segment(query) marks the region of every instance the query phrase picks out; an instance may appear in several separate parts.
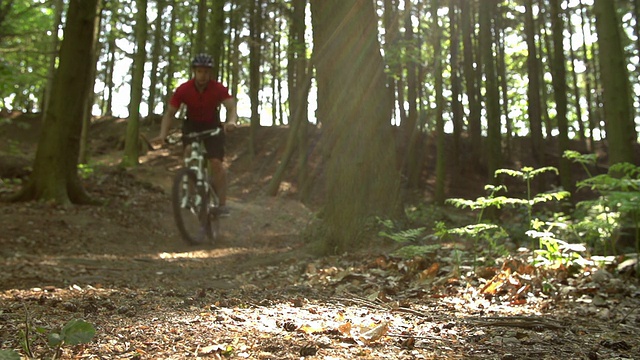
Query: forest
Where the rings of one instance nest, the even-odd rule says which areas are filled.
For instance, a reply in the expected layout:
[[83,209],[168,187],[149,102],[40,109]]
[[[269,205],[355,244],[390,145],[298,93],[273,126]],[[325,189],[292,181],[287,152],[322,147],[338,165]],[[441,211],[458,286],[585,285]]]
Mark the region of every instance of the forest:
[[[341,321],[317,331],[299,324],[273,325],[301,336],[283,339],[277,350],[254,338],[254,353],[241,357],[260,358],[260,350],[279,358],[336,354],[335,336],[368,347],[384,336],[394,340],[352,356],[409,358],[418,341],[423,355],[450,358],[518,358],[537,355],[508,348],[505,341],[535,338],[528,332],[562,330],[561,320],[523,315],[555,313],[565,321],[578,313],[599,318],[616,329],[609,343],[595,341],[605,328],[589,328],[589,348],[552,351],[544,340],[544,353],[555,359],[559,352],[583,351],[582,358],[638,354],[638,343],[630,336],[636,329],[640,241],[640,0],[120,0],[1,0],[0,5],[0,165],[1,225],[9,231],[0,237],[7,260],[3,267],[0,317],[11,321],[0,333],[0,348],[16,348],[16,332],[31,325],[21,314],[20,302],[39,296],[42,303],[62,301],[64,312],[48,315],[61,321],[71,312],[93,313],[72,292],[80,290],[93,306],[125,316],[128,311],[105,303],[111,301],[136,308],[126,297],[102,289],[144,288],[152,302],[159,301],[151,272],[171,274],[164,281],[177,299],[200,288],[181,311],[193,307],[228,324],[240,321],[222,310],[252,305],[251,296],[299,304],[293,297],[272,289],[302,289],[307,302],[337,299],[377,313],[367,329],[347,331]],[[238,274],[232,290],[195,280],[181,284],[179,277],[202,272],[204,263],[190,262],[174,268],[183,253],[208,252],[206,265],[223,249],[172,249],[172,230],[135,210],[167,215],[148,202],[167,203],[161,191],[125,176],[165,176],[176,154],[150,145],[173,90],[192,76],[191,59],[202,52],[214,57],[213,76],[228,87],[238,104],[240,127],[230,137],[228,167],[237,174],[235,206],[252,217],[228,221],[228,230],[240,242],[225,249],[221,273]],[[150,262],[132,287],[98,256],[68,263],[53,256],[75,273],[72,281],[35,265],[39,238],[44,249],[54,249],[58,240],[67,243],[61,251],[69,258],[87,241],[72,224],[103,215],[128,228],[139,217],[170,251],[136,248],[145,254],[125,261],[125,249],[113,249],[120,268],[137,269],[136,261]],[[421,304],[423,298],[469,298],[463,314],[477,317],[450,323],[469,337],[479,326],[487,330],[479,338],[501,339],[497,350],[476,338],[467,346],[445,331],[448,319],[428,317],[424,308],[455,311],[443,303]],[[64,330],[88,337],[92,324],[70,322],[55,335],[54,356],[101,352],[96,347],[64,349]],[[230,357],[242,352],[236,336],[202,352],[198,335],[178,353]],[[166,343],[152,351],[142,338],[136,348],[107,351],[140,358],[161,354],[172,359]],[[450,347],[441,351],[427,334],[397,332],[415,325],[419,318],[442,330],[436,342]],[[79,216],[46,225],[32,234],[19,224],[30,224],[42,213]],[[296,251],[288,269],[280,251],[298,249],[299,243],[324,257],[310,260]],[[415,316],[402,325],[376,318],[400,309]],[[29,336],[22,336],[22,353],[30,358],[47,346],[42,342],[29,347]],[[116,128],[108,160],[94,147]],[[281,268],[260,268],[260,250],[267,249]],[[94,281],[72,288],[91,269],[102,271]],[[490,307],[500,326],[469,308]],[[350,258],[344,253],[375,249],[384,254]],[[260,269],[236,268],[236,254]],[[487,329],[501,326],[520,329],[515,335]],[[279,215],[272,215],[272,201],[286,202]],[[254,325],[266,314],[242,313]],[[561,310],[548,304],[559,299],[572,303]],[[253,240],[265,248],[246,246],[249,256],[237,249]],[[272,287],[258,290],[265,270]],[[521,306],[522,311],[501,312],[500,305]],[[0,350],[0,359],[11,358],[18,352]],[[328,348],[316,337],[330,335]],[[19,270],[33,264],[33,276]],[[580,310],[586,296],[592,309]],[[294,237],[284,224],[296,227]],[[146,310],[160,305],[141,303]],[[212,297],[225,298],[211,306]],[[129,240],[147,236],[128,234]],[[139,325],[128,323],[126,332]]]

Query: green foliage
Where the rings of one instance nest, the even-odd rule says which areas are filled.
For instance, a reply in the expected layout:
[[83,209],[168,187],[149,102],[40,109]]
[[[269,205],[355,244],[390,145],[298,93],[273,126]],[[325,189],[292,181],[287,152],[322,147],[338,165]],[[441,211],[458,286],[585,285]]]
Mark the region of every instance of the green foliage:
[[4,22],[0,26],[0,51],[2,55],[0,62],[0,76],[3,80],[0,84],[0,107],[10,107],[14,109],[31,109],[37,101],[35,97],[42,93],[47,81],[50,56],[53,52],[49,50],[53,33],[54,15],[48,2],[27,0],[16,0],[10,6]]
[[507,252],[502,244],[504,240],[508,239],[509,235],[503,227],[494,224],[482,223],[472,224],[462,227],[447,229],[442,225],[438,234],[443,238],[450,235],[457,235],[463,238],[470,238],[474,240],[474,270],[477,263],[478,254],[476,250],[480,242],[485,243],[489,245],[489,256],[496,252],[503,255]]
[[13,350],[0,350],[0,360],[20,360],[21,358],[19,354]]
[[392,256],[401,257],[399,258],[409,259],[413,258],[417,256],[422,256],[426,254],[435,252],[441,248],[441,245],[437,244],[432,245],[411,245],[405,246],[391,253]]
[[[599,194],[598,198],[577,203],[576,220],[574,227],[577,234],[585,238],[588,243],[595,247],[599,244],[603,244],[605,253],[610,252],[616,254],[616,232],[623,228],[628,227],[636,230],[633,236],[635,240],[636,252],[640,253],[640,235],[638,230],[640,226],[640,167],[629,163],[618,163],[611,166],[608,173],[590,177],[577,183],[577,189],[588,189]],[[575,152],[565,152],[564,156],[577,163],[581,163],[590,176],[587,166],[595,164],[597,158],[592,155],[581,155]]]
[[[563,201],[571,195],[565,191],[548,192],[532,195],[531,190],[531,181],[537,176],[546,172],[559,172],[554,167],[547,167],[536,169],[525,167],[520,170],[502,169],[496,171],[496,177],[503,175],[514,177],[523,181],[527,187],[527,199],[522,199],[498,194],[503,191],[507,192],[507,187],[503,185],[486,185],[487,196],[479,197],[474,200],[456,198],[445,201],[457,208],[468,209],[478,212],[475,223],[457,227],[448,227],[441,217],[433,214],[442,214],[442,210],[430,211],[427,207],[413,208],[406,215],[413,223],[421,218],[423,225],[428,217],[434,223],[434,235],[427,235],[427,226],[405,229],[399,229],[392,220],[377,220],[384,228],[378,235],[406,245],[393,254],[404,258],[433,252],[440,245],[427,245],[418,243],[431,237],[444,240],[450,237],[455,237],[474,240],[474,267],[477,263],[478,255],[477,250],[479,242],[488,245],[489,257],[496,254],[505,255],[507,251],[504,245],[506,241],[518,234],[508,231],[502,226],[484,219],[485,210],[491,208],[500,209],[504,207],[509,207],[526,211],[528,221],[523,228],[514,229],[514,231],[521,232],[523,237],[528,230],[534,230],[534,224],[544,224],[539,220],[533,218],[534,206],[540,204],[552,201]],[[539,247],[547,249],[545,253],[539,253],[543,258],[554,259],[554,250],[561,250],[560,255],[564,257],[565,248],[574,249],[565,243],[553,242],[545,237],[539,241]],[[534,238],[540,233],[535,231],[527,234]],[[571,254],[571,259],[576,258]]]
[[80,319],[73,319],[65,324],[59,333],[51,332],[48,336],[48,342],[50,347],[60,347],[65,344],[72,345],[84,344],[90,342],[95,334],[95,329],[93,325]]
[[86,179],[90,177],[94,172],[94,168],[89,164],[78,164],[78,172],[79,176],[83,179]]
[[[450,229],[444,229],[438,232],[439,236],[450,235],[456,235],[466,238],[474,239],[476,245],[480,242],[488,244],[490,252],[506,253],[503,244],[506,239],[517,237],[518,233],[518,228],[514,226],[513,231],[508,231],[505,227],[485,221],[483,217],[484,211],[489,208],[499,209],[506,207],[525,209],[527,216],[527,226],[523,226],[530,231],[539,220],[534,217],[534,206],[552,201],[563,201],[571,195],[565,191],[546,192],[532,195],[531,182],[535,177],[547,172],[553,172],[557,173],[557,169],[550,167],[536,169],[525,167],[520,170],[500,169],[495,172],[495,176],[504,175],[516,178],[525,182],[527,189],[526,199],[497,195],[501,190],[507,191],[507,187],[503,185],[496,186],[487,184],[485,188],[489,193],[488,197],[480,197],[475,200],[459,199],[448,199],[447,203],[460,208],[468,208],[472,210],[479,210],[476,224]],[[539,242],[539,247],[543,247],[543,243]],[[532,235],[538,233],[526,233]],[[553,247],[548,251],[554,251]],[[477,254],[473,254],[477,259]]]
[[[582,255],[587,251],[586,247],[582,244],[574,244],[562,240],[557,236],[557,232],[561,234],[570,226],[564,221],[552,222],[544,222],[537,219],[532,225],[532,229],[527,232],[528,236],[539,241],[539,248],[534,251],[536,255],[532,263],[537,266],[556,267],[561,265],[565,266],[582,265],[586,262]],[[561,231],[554,232],[553,229],[560,229]]]
[[422,227],[420,228],[403,230],[401,231],[386,231],[384,230],[379,232],[379,236],[385,237],[400,243],[413,242],[417,241],[420,236],[426,231],[426,228]]
[[[426,239],[425,233],[427,229],[423,227],[413,229],[399,230],[395,223],[391,220],[378,218],[378,224],[384,228],[378,233],[379,236],[390,239],[398,243],[405,245],[391,254],[393,256],[404,258],[413,258],[411,257],[422,255],[436,251],[441,247],[439,244],[435,245],[422,245],[418,243]],[[412,243],[407,245],[407,243]]]
[[[55,351],[52,359],[56,359],[64,345],[76,345],[89,343],[95,335],[95,329],[93,325],[81,319],[73,319],[67,322],[60,331],[52,331],[48,333],[48,329],[41,327],[32,327],[29,320],[28,311],[25,320],[25,330],[20,332],[20,337],[22,348],[28,358],[35,358],[32,342],[31,333],[41,334],[42,335],[47,334],[48,344]],[[0,353],[0,360],[11,359],[20,359],[20,355],[13,350],[2,350]]]
[[558,175],[558,170],[554,167],[544,167],[537,169],[529,167],[523,167],[520,171],[507,169],[500,169],[495,172],[496,177],[502,174],[517,178],[525,182],[527,187],[527,199],[515,199],[510,203],[523,205],[527,210],[529,224],[533,219],[533,207],[535,205],[551,201],[561,201],[570,197],[570,193],[566,191],[561,191],[537,194],[532,197],[531,182],[535,177],[546,172],[553,172]]

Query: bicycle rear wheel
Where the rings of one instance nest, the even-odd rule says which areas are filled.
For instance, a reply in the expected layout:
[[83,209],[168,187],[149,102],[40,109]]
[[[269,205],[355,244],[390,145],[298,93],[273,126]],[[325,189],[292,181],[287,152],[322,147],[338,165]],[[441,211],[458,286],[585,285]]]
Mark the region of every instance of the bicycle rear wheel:
[[204,187],[198,187],[196,173],[192,170],[184,168],[180,170],[175,176],[172,188],[172,201],[174,217],[179,231],[185,241],[191,244],[202,244],[208,238],[212,238],[208,207],[207,195]]

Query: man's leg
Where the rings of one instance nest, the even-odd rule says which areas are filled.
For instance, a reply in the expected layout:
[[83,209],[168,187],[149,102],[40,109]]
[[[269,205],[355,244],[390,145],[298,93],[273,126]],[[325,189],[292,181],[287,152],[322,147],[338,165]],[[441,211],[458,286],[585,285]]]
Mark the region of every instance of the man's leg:
[[210,164],[212,172],[212,185],[216,191],[220,201],[220,206],[226,206],[226,197],[227,187],[226,176],[226,172],[224,168],[222,160],[214,158],[210,159]]

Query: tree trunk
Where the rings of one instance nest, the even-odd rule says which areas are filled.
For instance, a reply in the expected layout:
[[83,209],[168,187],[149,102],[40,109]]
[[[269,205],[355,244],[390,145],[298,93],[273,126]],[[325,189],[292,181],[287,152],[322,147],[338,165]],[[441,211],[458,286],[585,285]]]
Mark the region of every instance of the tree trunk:
[[440,2],[439,0],[432,0],[431,14],[433,22],[432,28],[434,39],[434,65],[435,87],[436,109],[437,156],[436,161],[436,185],[434,197],[437,204],[443,205],[445,201],[446,166],[444,119],[443,120],[444,104],[443,90],[442,59],[441,49],[442,39],[442,31],[439,25],[438,13]]
[[311,0],[314,43],[314,59],[317,71],[318,97],[318,115],[323,125],[323,146],[332,150],[326,166],[326,200],[322,218],[324,227],[323,245],[325,252],[341,252],[362,245],[364,238],[360,236],[367,221],[373,216],[387,217],[393,213],[398,214],[399,174],[396,169],[393,138],[391,130],[391,112],[393,105],[393,97],[386,87],[386,76],[377,36],[377,19],[372,2],[363,0]]
[[261,85],[261,74],[260,70],[262,55],[261,56],[262,48],[262,6],[263,0],[258,0],[250,2],[250,42],[249,47],[250,51],[249,58],[249,74],[250,82],[249,95],[251,103],[250,137],[249,140],[249,153],[252,158],[257,154],[256,141],[257,131],[260,125],[260,100],[259,96]]
[[211,54],[214,60],[213,73],[214,79],[221,79],[221,65],[223,58],[225,33],[224,35],[225,23],[224,25],[225,14],[224,7],[226,0],[211,0],[213,1],[211,17],[211,28],[209,32],[211,36],[210,44]]
[[163,16],[166,5],[166,0],[157,0],[157,16],[155,20],[153,45],[151,59],[151,67],[149,91],[148,106],[148,114],[150,115],[155,113],[156,99],[158,91],[157,86],[159,78],[158,73],[158,67],[163,50],[164,43],[163,38],[164,40]]
[[80,204],[91,203],[91,200],[83,188],[77,173],[80,134],[82,126],[82,115],[84,111],[84,99],[89,95],[86,90],[86,84],[96,63],[90,62],[94,55],[100,4],[100,0],[70,0],[66,20],[63,39],[61,45],[59,66],[54,78],[51,101],[43,121],[43,127],[34,162],[32,176],[14,200],[38,200],[51,201],[61,204],[75,203]]
[[609,148],[609,165],[625,162],[638,164],[633,151],[637,138],[634,121],[632,114],[632,99],[627,67],[627,63],[622,42],[621,28],[614,3],[608,0],[595,0],[594,8],[598,38],[601,78],[603,89],[605,118],[607,134],[607,141]]
[[512,152],[513,122],[509,115],[509,94],[508,84],[505,45],[504,16],[501,10],[500,12],[496,17],[496,21],[494,27],[494,32],[497,38],[495,41],[497,48],[497,57],[496,62],[497,78],[499,82],[501,99],[500,116],[504,118],[505,133],[504,137],[504,158],[511,160]]
[[533,156],[534,164],[530,164],[536,168],[541,167],[545,163],[544,156],[543,142],[542,123],[540,88],[540,70],[536,44],[535,40],[536,28],[533,13],[533,0],[526,0],[525,5],[526,11],[525,30],[528,53],[527,60],[528,83],[527,92],[527,108],[530,128],[531,148]]
[[564,52],[564,47],[563,43],[564,39],[563,32],[564,28],[563,15],[561,7],[561,0],[550,0],[550,13],[552,26],[553,46],[552,75],[552,80],[554,91],[554,97],[556,105],[556,121],[558,129],[558,147],[559,163],[560,181],[562,186],[566,191],[573,192],[575,186],[572,180],[570,161],[563,156],[564,151],[569,150],[569,142],[567,112],[566,58]]
[[51,53],[49,63],[49,67],[47,83],[44,96],[42,111],[46,114],[51,96],[51,91],[59,52],[58,51],[59,40],[58,31],[62,23],[62,17],[64,4],[62,0],[55,0],[53,5],[55,9],[55,21],[52,34],[51,49]]
[[[299,146],[300,141],[300,127],[307,123],[306,113],[307,108],[305,100],[307,99],[311,87],[312,73],[311,65],[307,71],[307,78],[296,81],[296,90],[293,94],[297,98],[294,103],[299,104],[295,109],[290,119],[290,125],[286,144],[283,156],[267,188],[266,193],[271,196],[276,196],[288,165],[296,148],[299,148],[299,151],[306,154],[307,150],[306,147]],[[299,180],[299,188],[304,189],[304,178],[302,183]],[[306,168],[306,160],[304,163],[298,163]]]
[[[87,164],[89,161],[88,134],[91,126],[92,110],[95,95],[94,88],[97,70],[95,65],[100,55],[99,44],[97,45],[92,57],[89,61],[94,65],[91,69],[91,71],[85,82],[85,90],[88,95],[84,100],[84,110],[82,116],[82,127],[79,145],[79,149],[78,162],[81,164]],[[97,27],[101,29],[102,17],[102,11],[100,14]],[[98,34],[96,31],[94,43],[98,44]]]
[[458,23],[460,21],[456,11],[459,6],[460,1],[467,1],[465,0],[449,0],[450,37],[451,77],[451,87],[452,97],[451,101],[452,121],[453,121],[454,163],[459,172],[462,168],[459,163],[461,152],[460,144],[462,137],[464,118],[464,112],[462,103],[460,99],[462,86],[459,74],[459,56],[460,42],[459,38],[460,34]]
[[585,5],[580,1],[581,24],[582,46],[582,60],[585,65],[584,79],[585,87],[585,93],[587,110],[588,126],[589,131],[588,134],[588,145],[587,150],[592,152],[594,148],[594,131],[596,127],[595,122],[595,116],[593,108],[592,89],[592,81],[593,65],[589,55],[589,48],[587,45],[587,35],[584,27],[592,25],[586,20],[587,12]]
[[499,104],[499,96],[496,72],[496,66],[494,52],[494,42],[492,34],[492,22],[496,13],[497,4],[495,0],[482,1],[484,2],[480,8],[480,46],[482,58],[482,67],[485,80],[485,107],[487,119],[487,156],[488,178],[493,179],[495,171],[499,169],[502,163],[501,140],[501,124]]
[[479,85],[476,81],[476,60],[474,55],[473,34],[475,31],[475,24],[472,6],[476,3],[469,0],[462,0],[461,15],[461,32],[463,36],[464,77],[465,75],[466,92],[469,104],[469,115],[468,120],[469,136],[471,140],[471,149],[468,153],[470,162],[476,164],[478,163],[482,152],[481,109]]
[[125,146],[124,153],[121,165],[127,167],[137,166],[140,152],[139,130],[140,114],[139,110],[142,100],[144,70],[144,66],[146,61],[147,21],[146,13],[147,9],[147,0],[136,0],[137,7],[136,22],[134,30],[136,41],[136,50],[132,66],[131,100],[129,104],[129,115],[125,140]]
[[206,52],[206,44],[205,44],[207,28],[207,0],[198,0],[197,15],[197,21],[195,21],[196,26],[195,41],[194,46],[195,54],[204,53]]
[[[176,11],[176,0],[171,0],[171,18],[168,38],[167,41],[168,45],[167,64],[165,87],[166,92],[165,97],[162,101],[166,108],[166,103],[168,102],[175,87],[174,84],[174,69],[175,67],[173,58],[174,58],[176,51],[175,39],[176,35],[177,9]],[[165,109],[161,112],[164,113]]]
[[419,46],[415,37],[412,20],[413,12],[412,0],[405,0],[405,20],[404,18],[406,53],[406,71],[407,95],[406,104],[408,108],[406,122],[401,124],[401,129],[403,136],[401,141],[408,144],[406,152],[402,154],[405,164],[406,175],[408,179],[409,187],[413,188],[417,188],[419,184],[422,166],[419,146],[419,140],[422,134],[423,129],[418,127],[417,96],[418,81],[417,60],[419,52]]
[[108,95],[105,105],[103,109],[103,114],[106,116],[111,116],[113,112],[112,109],[114,88],[115,86],[113,79],[113,75],[115,67],[115,53],[116,49],[115,36],[111,34],[108,37],[108,43],[107,62],[105,72],[105,84]]

